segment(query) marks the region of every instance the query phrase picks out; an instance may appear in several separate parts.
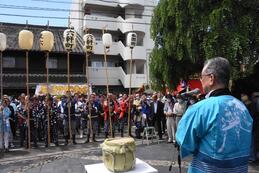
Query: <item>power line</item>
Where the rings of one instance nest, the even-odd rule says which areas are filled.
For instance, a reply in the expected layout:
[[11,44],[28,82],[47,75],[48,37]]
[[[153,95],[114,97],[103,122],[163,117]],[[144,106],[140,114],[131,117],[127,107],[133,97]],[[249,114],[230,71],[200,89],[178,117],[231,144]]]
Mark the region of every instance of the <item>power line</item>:
[[[71,2],[64,1],[48,0],[31,0],[34,1],[42,2],[53,3],[57,3],[70,4],[83,5],[83,3]],[[109,3],[119,3],[115,1],[100,0],[95,0],[98,1]],[[141,10],[133,7],[127,7],[127,9],[139,10]],[[154,8],[156,6],[148,5],[143,6],[146,7],[150,7]],[[119,4],[131,5],[133,4],[127,3],[121,3]],[[153,8],[152,10],[146,9],[146,11],[153,11]],[[95,4],[88,4],[91,5],[97,5]],[[119,7],[121,8],[123,7],[117,6],[115,7]]]
[[[83,3],[77,2],[72,2],[64,1],[50,0],[31,0],[34,1],[44,2],[51,3],[55,3],[70,4],[77,4],[81,5]],[[133,5],[130,3],[121,3],[117,1],[102,0],[95,0],[98,1],[110,3],[116,3],[126,5]],[[145,5],[145,7],[155,7],[155,5]]]
[[66,1],[62,1],[48,0],[31,0],[34,1],[46,2],[51,3],[56,3],[69,4],[80,4],[82,3],[70,2]]
[[[28,10],[43,11],[62,11],[67,12],[71,11],[73,12],[77,10],[74,10],[63,9],[53,8],[46,8],[36,7],[22,6],[12,5],[0,4],[0,8],[13,9],[23,9]],[[78,11],[79,13],[79,10]]]
[[[23,17],[36,18],[53,19],[64,20],[64,19],[68,20],[68,17],[64,17],[52,16],[43,16],[27,15],[12,14],[4,13],[0,13],[0,16],[7,16],[11,17],[9,16],[16,17]],[[92,21],[108,22],[119,23],[123,23],[134,24],[138,24],[151,25],[151,23],[137,22],[126,22],[114,21],[102,19],[98,19],[96,20],[92,19],[88,19],[78,18],[71,17],[69,18],[75,20]]]
[[[73,10],[58,8],[46,8],[38,7],[22,6],[12,5],[0,4],[0,8],[7,9],[16,9],[25,10],[42,11],[52,11],[69,12],[79,12],[83,13],[86,11],[82,10]],[[111,14],[115,14],[132,15],[139,16],[152,17],[152,15],[138,14],[128,13],[124,13],[120,12],[118,13],[115,11],[105,11],[111,13]],[[95,11],[95,13],[103,14],[105,13],[101,12]]]

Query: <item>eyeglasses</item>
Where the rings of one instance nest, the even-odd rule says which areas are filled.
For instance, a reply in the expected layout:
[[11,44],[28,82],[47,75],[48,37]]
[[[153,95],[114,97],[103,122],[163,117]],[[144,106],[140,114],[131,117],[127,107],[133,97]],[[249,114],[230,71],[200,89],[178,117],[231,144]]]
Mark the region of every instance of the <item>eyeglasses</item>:
[[200,76],[200,80],[202,80],[204,76],[209,76],[213,74],[214,73],[209,73],[207,74],[201,74]]

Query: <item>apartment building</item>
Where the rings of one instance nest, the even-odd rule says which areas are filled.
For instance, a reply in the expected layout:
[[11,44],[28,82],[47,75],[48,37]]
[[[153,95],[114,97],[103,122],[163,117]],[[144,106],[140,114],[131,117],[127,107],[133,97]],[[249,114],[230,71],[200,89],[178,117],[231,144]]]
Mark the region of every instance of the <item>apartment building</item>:
[[109,50],[107,57],[108,71],[108,76],[109,85],[118,87],[129,88],[130,78],[130,65],[131,53],[130,48],[126,46],[126,40],[128,32],[135,32],[137,35],[137,46],[133,48],[132,59],[132,88],[138,88],[145,84],[149,84],[149,55],[152,50],[154,43],[150,36],[150,27],[151,19],[156,2],[155,0],[72,0],[71,17],[71,22],[77,32],[82,36],[86,34],[86,30],[95,36],[96,40],[95,52],[90,57],[89,68],[90,78],[89,80],[93,86],[100,87],[106,85],[106,75],[104,65],[104,47],[102,43],[102,37],[103,31],[112,34],[113,43]]

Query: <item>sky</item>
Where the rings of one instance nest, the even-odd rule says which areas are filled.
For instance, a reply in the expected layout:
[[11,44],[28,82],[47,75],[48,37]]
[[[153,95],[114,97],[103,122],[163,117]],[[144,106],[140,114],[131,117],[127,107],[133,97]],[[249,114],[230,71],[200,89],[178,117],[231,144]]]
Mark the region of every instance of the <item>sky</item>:
[[[0,22],[14,23],[18,23],[25,24],[27,19],[29,24],[42,25],[46,25],[49,19],[49,25],[52,26],[67,26],[68,24],[68,20],[66,19],[52,19],[48,17],[60,17],[65,18],[69,16],[69,11],[66,11],[69,10],[70,9],[72,0],[55,0],[55,2],[63,2],[65,3],[61,3],[45,2],[49,0],[0,0]],[[49,8],[54,11],[38,10],[33,10],[23,9],[26,8],[33,8],[31,7],[44,8]],[[7,16],[9,15],[16,15],[43,16],[47,18],[20,17],[18,16]],[[57,11],[53,10],[54,9],[65,9],[67,10],[65,11]],[[21,9],[13,9],[14,7],[15,5],[15,8],[23,8]]]
[[[68,26],[68,22],[67,18],[69,15],[69,10],[71,7],[72,0],[0,0],[0,22],[26,24],[26,20],[28,20],[28,24],[42,25],[46,25],[49,20],[49,25],[52,26]],[[43,16],[41,17],[37,18],[33,17],[29,17],[31,16]],[[38,8],[37,10],[30,10],[27,8],[33,9]],[[39,10],[39,8],[45,8],[43,10]],[[61,19],[56,19],[54,18],[58,18],[61,17]],[[47,10],[46,8],[50,9],[51,11]],[[59,11],[63,9],[66,11]],[[156,0],[157,2],[160,0]],[[17,16],[12,16],[15,15]]]

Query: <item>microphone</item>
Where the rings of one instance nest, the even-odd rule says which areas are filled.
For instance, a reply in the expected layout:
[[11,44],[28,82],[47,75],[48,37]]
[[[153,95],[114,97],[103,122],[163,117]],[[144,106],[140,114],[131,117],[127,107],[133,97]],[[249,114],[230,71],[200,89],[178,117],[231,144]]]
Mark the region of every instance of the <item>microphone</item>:
[[186,97],[196,95],[201,93],[200,89],[198,88],[196,88],[190,91],[186,92],[185,92],[181,94],[182,97]]

